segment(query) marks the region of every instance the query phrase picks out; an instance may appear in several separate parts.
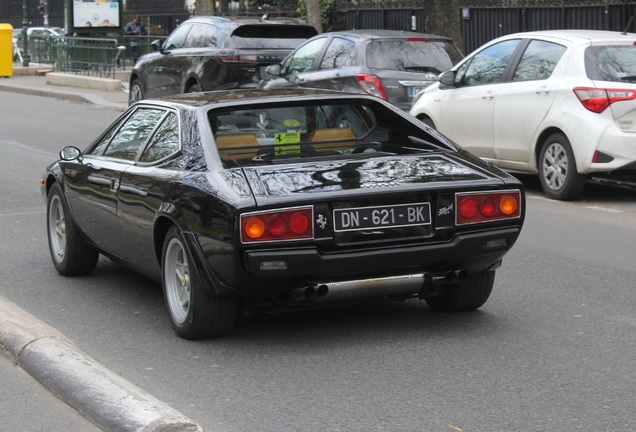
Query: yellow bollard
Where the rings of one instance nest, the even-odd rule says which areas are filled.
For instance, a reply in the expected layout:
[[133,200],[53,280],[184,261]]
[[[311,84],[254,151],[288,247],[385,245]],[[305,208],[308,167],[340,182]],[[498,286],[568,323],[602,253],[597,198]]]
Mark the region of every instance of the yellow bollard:
[[13,75],[13,50],[12,33],[13,27],[9,24],[0,24],[0,77],[9,77]]

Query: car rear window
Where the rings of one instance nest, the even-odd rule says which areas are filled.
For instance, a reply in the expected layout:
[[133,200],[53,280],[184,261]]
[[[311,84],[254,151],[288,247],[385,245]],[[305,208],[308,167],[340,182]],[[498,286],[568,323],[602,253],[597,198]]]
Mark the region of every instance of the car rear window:
[[585,64],[587,76],[593,80],[620,82],[636,82],[636,46],[632,45],[606,45],[604,46],[591,46],[586,49],[585,54]]
[[282,25],[244,25],[235,29],[232,34],[232,39],[236,48],[245,49],[260,48],[294,49],[306,40],[317,34],[316,30],[312,26]]
[[300,158],[311,158],[366,157],[370,155],[409,154],[451,149],[450,145],[441,138],[428,133],[418,125],[381,104],[366,100],[366,103],[348,101],[293,104],[288,103],[264,104],[242,109],[218,109],[209,111],[208,116],[222,162],[226,167],[288,163],[292,163]]
[[458,49],[450,41],[430,40],[422,38],[409,38],[407,39],[377,40],[369,43],[366,52],[366,59],[368,68],[403,71],[424,72],[442,72],[450,69],[463,57]]

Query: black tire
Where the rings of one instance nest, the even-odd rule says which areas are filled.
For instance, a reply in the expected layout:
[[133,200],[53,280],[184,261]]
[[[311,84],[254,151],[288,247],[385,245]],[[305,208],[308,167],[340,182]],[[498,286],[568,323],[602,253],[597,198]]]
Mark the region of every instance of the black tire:
[[142,84],[139,79],[135,79],[131,84],[129,90],[129,105],[144,99],[144,93]]
[[548,137],[545,141],[540,152],[538,169],[540,182],[545,194],[550,198],[564,201],[577,199],[581,194],[587,181],[587,177],[578,173],[576,163],[570,142],[564,134],[560,133],[555,133]]
[[425,116],[421,116],[417,118],[426,125],[433,129],[436,129],[435,126],[434,122],[429,117]]
[[201,87],[197,84],[193,84],[187,91],[187,93],[191,93],[202,92],[202,91]]
[[53,263],[58,273],[67,276],[87,275],[93,272],[98,262],[99,254],[93,247],[84,241],[71,215],[59,185],[55,182],[49,191],[47,201],[47,234],[50,252]]
[[237,302],[235,298],[211,296],[207,293],[202,285],[196,265],[178,228],[173,226],[168,231],[164,242],[162,256],[162,277],[165,302],[173,328],[180,337],[187,339],[199,339],[227,334],[233,327],[237,312]]
[[470,311],[479,308],[488,300],[493,288],[495,276],[495,271],[487,271],[468,275],[466,279],[460,282],[439,287],[437,295],[423,298],[432,309],[445,312],[455,312]]

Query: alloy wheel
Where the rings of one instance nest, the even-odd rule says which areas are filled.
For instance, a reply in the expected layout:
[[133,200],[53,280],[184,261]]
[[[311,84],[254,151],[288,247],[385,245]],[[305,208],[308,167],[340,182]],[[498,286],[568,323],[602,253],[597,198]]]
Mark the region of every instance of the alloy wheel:
[[188,316],[191,302],[191,283],[188,263],[185,250],[181,242],[174,237],[167,246],[164,265],[165,279],[165,287],[168,305],[175,322],[179,324],[183,324]]
[[53,258],[58,262],[62,262],[64,259],[66,251],[66,224],[64,210],[59,196],[56,195],[52,197],[49,205],[48,230],[50,242]]

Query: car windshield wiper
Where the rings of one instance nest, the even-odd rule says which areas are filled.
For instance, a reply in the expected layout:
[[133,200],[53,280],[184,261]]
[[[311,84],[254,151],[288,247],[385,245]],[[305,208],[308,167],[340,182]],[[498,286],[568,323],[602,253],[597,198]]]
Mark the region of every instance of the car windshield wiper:
[[629,75],[625,76],[619,78],[622,80],[627,81],[632,81],[632,82],[636,81],[636,75]]

